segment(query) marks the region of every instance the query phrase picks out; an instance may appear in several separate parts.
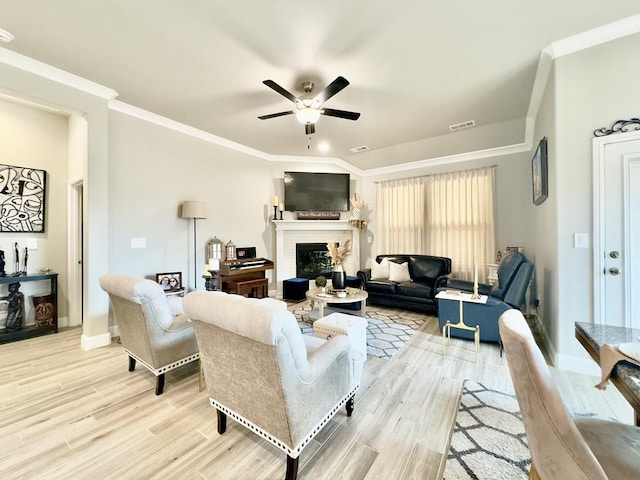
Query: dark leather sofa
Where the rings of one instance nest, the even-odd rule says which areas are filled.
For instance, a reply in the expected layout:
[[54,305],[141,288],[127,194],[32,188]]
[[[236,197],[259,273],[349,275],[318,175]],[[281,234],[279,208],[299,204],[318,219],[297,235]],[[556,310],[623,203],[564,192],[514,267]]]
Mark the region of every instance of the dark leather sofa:
[[364,289],[368,292],[368,304],[392,307],[430,313],[437,313],[437,303],[435,296],[438,288],[445,286],[447,281],[447,276],[451,271],[451,258],[426,255],[417,255],[390,254],[377,256],[375,261],[379,264],[385,258],[394,263],[399,264],[407,262],[411,281],[396,282],[386,279],[371,279],[371,269],[358,270],[357,275],[361,281]]

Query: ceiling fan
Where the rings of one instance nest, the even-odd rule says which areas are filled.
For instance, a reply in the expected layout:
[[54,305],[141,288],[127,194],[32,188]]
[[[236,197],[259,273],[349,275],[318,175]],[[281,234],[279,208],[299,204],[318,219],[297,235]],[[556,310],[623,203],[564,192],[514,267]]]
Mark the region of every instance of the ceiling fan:
[[305,125],[305,134],[310,135],[315,133],[315,123],[321,115],[336,117],[355,121],[360,117],[360,113],[327,108],[323,108],[323,105],[326,101],[349,85],[349,81],[339,75],[335,80],[328,85],[325,89],[314,97],[311,96],[315,84],[311,81],[306,81],[302,83],[302,88],[305,93],[298,98],[272,80],[266,80],[262,83],[264,84],[291,101],[295,104],[296,110],[280,112],[257,117],[262,120],[288,115],[294,114],[299,122]]

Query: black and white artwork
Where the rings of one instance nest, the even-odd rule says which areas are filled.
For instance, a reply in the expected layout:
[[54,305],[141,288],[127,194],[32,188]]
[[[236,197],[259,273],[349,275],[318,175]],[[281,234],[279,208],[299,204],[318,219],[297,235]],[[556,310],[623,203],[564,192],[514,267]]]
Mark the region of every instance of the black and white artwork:
[[45,227],[46,170],[0,164],[0,232],[23,232],[44,233]]

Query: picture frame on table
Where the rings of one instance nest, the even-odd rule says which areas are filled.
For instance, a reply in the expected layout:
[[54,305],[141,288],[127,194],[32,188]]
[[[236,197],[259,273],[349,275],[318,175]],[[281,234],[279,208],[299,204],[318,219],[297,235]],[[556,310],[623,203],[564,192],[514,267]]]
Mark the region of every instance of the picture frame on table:
[[532,181],[533,201],[534,205],[540,205],[548,198],[548,166],[547,143],[547,137],[543,137],[540,141],[532,160]]
[[156,273],[156,281],[162,288],[166,292],[175,292],[183,290],[182,277],[181,272],[168,272],[166,273]]
[[236,253],[237,259],[241,259],[256,258],[256,247],[239,247],[236,249]]

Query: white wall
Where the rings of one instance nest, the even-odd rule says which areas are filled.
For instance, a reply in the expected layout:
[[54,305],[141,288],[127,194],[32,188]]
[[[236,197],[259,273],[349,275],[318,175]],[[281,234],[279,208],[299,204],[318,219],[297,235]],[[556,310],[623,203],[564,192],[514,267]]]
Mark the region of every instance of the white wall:
[[[152,278],[158,272],[183,272],[183,282],[192,289],[194,280],[193,251],[193,220],[179,218],[181,202],[188,200],[204,201],[208,211],[207,219],[198,220],[196,272],[199,287],[203,288],[202,274],[205,264],[205,243],[215,235],[225,243],[231,240],[238,246],[256,246],[258,256],[271,256],[270,226],[267,220],[267,206],[273,193],[268,163],[261,159],[238,152],[120,113],[111,111],[109,118],[109,140],[110,148],[109,171],[109,244],[110,253],[109,271]],[[131,238],[146,239],[146,249],[131,249]]]
[[[193,221],[180,218],[180,204],[187,199],[205,202],[208,212],[207,219],[198,220],[195,274],[198,288],[203,288],[205,282],[201,277],[205,266],[206,242],[215,235],[225,243],[231,240],[239,247],[255,247],[259,257],[275,259],[275,231],[271,222],[273,214],[271,199],[274,194],[283,200],[283,175],[285,170],[318,171],[345,171],[339,167],[318,162],[271,162],[166,128],[123,113],[111,111],[109,117],[109,271],[151,278],[160,272],[182,272],[184,285],[193,288],[194,281],[193,248]],[[131,238],[146,240],[146,249],[131,249]],[[357,189],[357,178],[352,178],[352,187]],[[267,272],[270,280],[274,278],[273,272]],[[269,289],[276,290],[272,281]],[[285,219],[293,214],[285,213]]]
[[638,116],[640,112],[640,91],[634,83],[640,76],[638,56],[640,49],[640,33],[561,58],[556,60],[554,80],[555,104],[556,141],[554,179],[557,198],[557,308],[550,322],[556,325],[557,333],[554,338],[559,356],[559,366],[566,357],[586,357],[586,353],[574,338],[574,321],[592,321],[593,285],[591,249],[573,249],[573,233],[586,231],[592,235],[592,147],[593,131],[602,127],[609,127],[614,121]]

